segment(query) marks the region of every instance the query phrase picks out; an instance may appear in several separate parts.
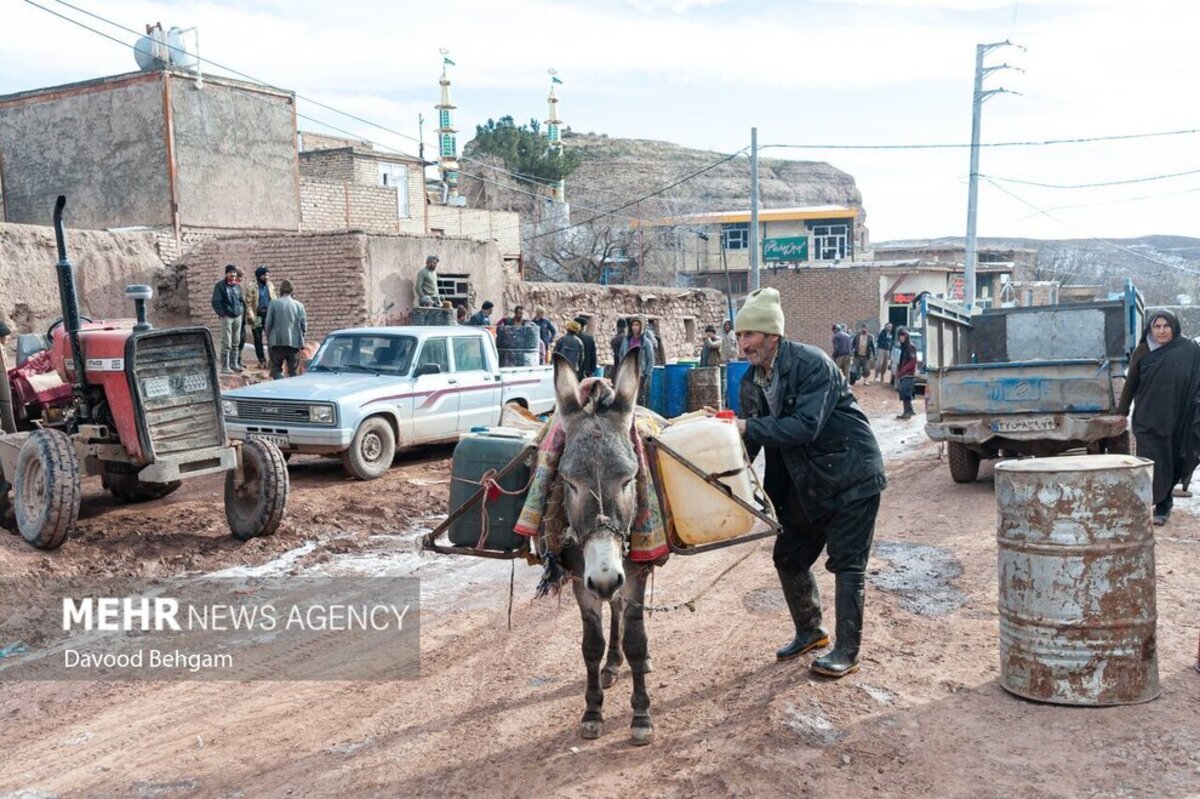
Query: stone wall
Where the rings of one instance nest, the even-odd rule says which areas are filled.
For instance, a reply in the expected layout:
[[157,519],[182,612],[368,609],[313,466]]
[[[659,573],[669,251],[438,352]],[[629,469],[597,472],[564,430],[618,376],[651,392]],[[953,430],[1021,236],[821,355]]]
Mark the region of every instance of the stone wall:
[[[720,292],[710,289],[677,289],[652,286],[602,286],[580,283],[512,282],[505,289],[504,315],[519,303],[525,307],[527,316],[532,317],[535,306],[544,306],[547,315],[562,332],[567,321],[581,314],[591,316],[586,332],[596,337],[598,361],[602,364],[611,364],[613,360],[609,342],[615,333],[617,320],[641,314],[656,321],[667,359],[694,358],[699,355],[699,342],[706,324],[719,327],[727,312],[725,298]],[[494,312],[493,319],[499,319],[502,314]]]

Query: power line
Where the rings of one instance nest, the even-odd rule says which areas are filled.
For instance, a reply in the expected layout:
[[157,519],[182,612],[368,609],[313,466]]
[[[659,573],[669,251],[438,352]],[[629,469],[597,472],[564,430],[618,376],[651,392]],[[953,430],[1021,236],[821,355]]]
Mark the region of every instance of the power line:
[[1200,275],[1200,270],[1193,269],[1179,264],[1173,264],[1153,258],[1137,251],[1096,236],[1055,216],[1048,211],[1044,210],[1015,194],[988,177],[980,176],[998,190],[1026,206],[1054,221],[1081,234],[1090,240],[1095,241],[1111,248],[1139,258],[1159,266],[1179,270],[1191,274]]
[[534,235],[524,239],[529,241],[558,233],[593,222],[604,216],[614,215],[618,212],[651,198],[694,178],[743,154],[747,148],[742,149],[683,177],[675,182],[602,213],[579,222],[570,224],[558,229]]
[[1156,199],[1200,192],[1200,187],[1178,191],[1157,193],[1145,195],[1093,202],[1054,206],[1046,210],[1050,211],[1093,207],[1120,204],[1131,202],[1135,202],[1152,199]]
[[1045,188],[1062,189],[1070,189],[1093,188],[1134,184],[1154,181],[1196,174],[1200,174],[1200,169],[1137,178],[1081,184],[1055,184],[1016,179],[987,175],[979,175],[990,180]]
[[[984,148],[1045,146],[1052,145],[1089,143],[1108,141],[1117,141],[1200,134],[1200,128],[1187,129],[1131,134],[1039,140],[980,143],[977,147]],[[862,150],[915,150],[938,149],[964,149],[971,148],[972,144],[944,143],[925,144],[776,144],[760,146],[760,149],[774,148],[797,149]]]

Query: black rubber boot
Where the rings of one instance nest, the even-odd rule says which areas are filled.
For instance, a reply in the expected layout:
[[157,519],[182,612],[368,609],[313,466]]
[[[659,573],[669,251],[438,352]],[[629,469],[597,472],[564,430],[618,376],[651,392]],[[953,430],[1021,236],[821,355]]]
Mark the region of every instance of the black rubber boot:
[[839,678],[858,670],[864,607],[865,573],[838,573],[835,578],[836,637],[834,649],[826,655],[814,661],[811,668],[814,673],[833,678]]
[[792,641],[776,651],[777,659],[788,660],[815,648],[827,646],[830,641],[827,633],[821,626],[822,616],[819,593],[815,578],[811,571],[795,573],[776,569],[778,574],[785,598],[797,633]]

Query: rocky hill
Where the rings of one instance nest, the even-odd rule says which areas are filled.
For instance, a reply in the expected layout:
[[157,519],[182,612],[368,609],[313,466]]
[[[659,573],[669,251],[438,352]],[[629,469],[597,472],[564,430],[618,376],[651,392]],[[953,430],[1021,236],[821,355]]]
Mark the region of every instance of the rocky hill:
[[[598,210],[607,210],[675,182],[722,159],[726,153],[691,149],[663,141],[611,138],[605,135],[566,132],[563,142],[582,157],[581,167],[567,180],[566,195],[572,206],[572,221],[589,218]],[[861,207],[862,197],[853,177],[825,162],[759,159],[761,206],[771,208],[827,204],[840,204]],[[747,208],[750,184],[749,157],[741,155],[619,213],[628,217],[641,218]],[[461,187],[471,205],[501,210],[534,211],[540,202],[529,193],[530,185],[476,162],[465,159]],[[470,143],[463,150],[468,159],[473,158]],[[498,162],[482,159],[498,167]]]

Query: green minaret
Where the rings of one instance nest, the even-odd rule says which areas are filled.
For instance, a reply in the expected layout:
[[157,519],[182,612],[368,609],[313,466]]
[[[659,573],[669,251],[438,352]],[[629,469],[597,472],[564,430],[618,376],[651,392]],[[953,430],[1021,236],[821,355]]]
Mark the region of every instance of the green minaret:
[[448,56],[448,51],[442,48],[443,62],[443,70],[439,81],[440,87],[440,102],[436,107],[438,114],[439,165],[443,181],[446,187],[448,205],[460,205],[465,202],[458,194],[459,167],[457,159],[456,129],[454,125],[453,113],[456,107],[451,101],[450,88],[451,84],[447,74],[447,67],[456,65]]
[[[563,82],[557,77],[555,69],[550,69],[551,81],[550,91],[548,97],[548,118],[545,122],[548,147],[559,154],[563,153],[563,145],[561,135],[562,120],[558,116],[558,100],[555,87]],[[565,202],[565,180],[559,180],[552,188],[553,199],[557,202]]]

